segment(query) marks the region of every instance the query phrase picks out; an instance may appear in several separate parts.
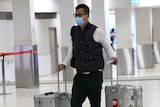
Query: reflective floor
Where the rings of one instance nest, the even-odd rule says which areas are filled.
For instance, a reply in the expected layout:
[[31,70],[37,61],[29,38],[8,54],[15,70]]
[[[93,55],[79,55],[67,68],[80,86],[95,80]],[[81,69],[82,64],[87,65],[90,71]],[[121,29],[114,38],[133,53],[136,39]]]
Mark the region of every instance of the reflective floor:
[[[146,69],[139,69],[135,75],[129,76],[121,76],[119,77],[120,81],[119,80],[120,84],[140,85],[143,87],[143,107],[160,107],[160,103],[159,105],[160,99],[160,64],[156,64],[154,68]],[[6,93],[10,93],[12,94],[6,95],[0,95],[0,107],[34,107],[33,96],[36,94],[53,91],[56,92],[57,90],[57,85],[55,81],[56,80],[56,76],[54,73],[53,75],[43,76],[45,77],[40,77],[41,84],[40,84],[39,88],[34,88],[30,89],[24,88],[16,88],[14,84],[6,86]],[[110,85],[110,81],[111,80],[108,79],[104,80],[102,92],[102,98],[101,107],[105,107],[105,99],[104,88],[106,85]],[[72,85],[72,81],[68,81],[70,82],[67,82],[67,88],[68,92],[71,92]],[[88,100],[87,98],[83,105],[83,107],[90,107],[90,105]],[[60,87],[61,87],[61,91],[64,91],[64,86],[63,82],[61,82]],[[4,87],[0,86],[0,93],[2,93],[3,88]]]

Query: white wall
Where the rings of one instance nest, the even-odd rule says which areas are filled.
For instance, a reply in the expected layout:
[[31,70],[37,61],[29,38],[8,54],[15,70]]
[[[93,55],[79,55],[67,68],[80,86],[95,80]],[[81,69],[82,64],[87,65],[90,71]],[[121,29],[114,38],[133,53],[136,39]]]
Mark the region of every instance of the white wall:
[[160,1],[158,0],[139,0],[139,5],[140,7],[147,6],[160,6]]
[[160,8],[153,8],[152,11],[153,25],[153,31],[154,41],[160,41],[160,20],[159,22],[160,18]]
[[59,12],[60,11],[59,8],[59,0],[34,0],[35,13],[36,12]]
[[151,8],[145,7],[143,8],[136,8],[135,11],[136,29],[136,36],[137,44],[152,44],[152,19],[151,15],[152,13]]
[[10,0],[0,0],[0,10],[9,11],[13,10],[12,9],[12,1]]
[[130,0],[109,0],[109,8],[112,9],[117,8],[121,8],[124,7],[122,8],[129,7],[130,7]]
[[[34,0],[35,8],[35,12],[54,12],[59,11],[57,12],[61,11],[59,9],[59,0]],[[130,0],[109,0],[109,5],[110,9],[117,8],[126,7],[130,7]],[[158,0],[139,0],[139,4],[140,8],[142,6],[160,6],[160,1]],[[0,10],[12,10],[12,0],[0,0]],[[86,0],[78,0],[79,3],[83,3],[85,1],[86,3]],[[95,1],[93,0],[92,0],[93,2]]]
[[[35,10],[34,8],[35,12],[59,12],[59,0],[34,0],[34,4]],[[11,11],[12,11],[12,0],[0,0],[0,10]]]
[[13,32],[13,21],[4,20],[0,20],[0,52],[6,52],[11,51],[14,49],[12,47],[14,43]]
[[78,2],[78,4],[84,3],[88,5],[90,9],[92,9],[91,2],[93,0],[77,0]]
[[115,8],[115,12],[116,26],[116,35],[117,45],[117,49],[130,48],[132,48],[132,37],[131,22],[131,12],[130,8],[117,8],[116,10]]
[[[53,20],[36,20],[36,34],[38,47],[39,53],[39,55],[45,55],[50,53],[49,50],[49,33],[48,35],[49,32],[48,31],[49,27],[57,27],[57,25],[58,25],[56,20],[52,19]],[[57,33],[59,33],[58,31]]]
[[[14,61],[12,60],[5,60],[4,67],[5,65],[5,77],[6,83],[9,82],[15,82],[15,71],[14,67],[15,69],[14,65]],[[0,81],[2,81],[2,69],[0,69]],[[0,62],[0,68],[2,68],[2,62]]]
[[[126,7],[130,7],[130,0],[109,0],[109,5],[110,9],[117,8],[121,8],[124,7],[122,8]],[[160,6],[160,1],[158,0],[139,0],[139,7],[150,6]]]
[[[59,11],[57,12],[61,11],[59,9],[59,0],[34,0],[35,12],[48,12],[46,11],[50,12],[54,12]],[[129,0],[109,0],[109,6],[111,9],[114,8],[129,7],[130,7],[129,2]],[[0,0],[0,10],[12,10],[12,0]],[[78,0],[78,3],[85,3],[89,4],[89,5],[92,9],[92,5],[91,7],[90,2],[91,0]],[[144,3],[142,2],[147,0],[141,0],[142,1],[141,5],[142,4]],[[93,0],[92,0],[93,3],[95,1]],[[158,0],[157,1],[155,0],[153,1],[155,1],[157,2]],[[148,0],[147,2],[149,2]],[[151,0],[150,2],[152,2]]]
[[[0,53],[3,52],[9,52],[13,51],[14,38],[13,37],[13,21],[9,20],[0,20]],[[9,56],[5,57],[5,67],[6,81],[13,81],[11,82],[15,81],[15,74],[14,65],[13,56]],[[0,59],[0,82],[2,79],[2,64]]]

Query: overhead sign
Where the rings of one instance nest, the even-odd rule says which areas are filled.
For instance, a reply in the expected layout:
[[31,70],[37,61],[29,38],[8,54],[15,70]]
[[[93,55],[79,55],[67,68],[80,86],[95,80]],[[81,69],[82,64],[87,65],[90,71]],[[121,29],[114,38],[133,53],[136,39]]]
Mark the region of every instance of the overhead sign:
[[130,0],[130,4],[133,5],[139,5],[139,0]]

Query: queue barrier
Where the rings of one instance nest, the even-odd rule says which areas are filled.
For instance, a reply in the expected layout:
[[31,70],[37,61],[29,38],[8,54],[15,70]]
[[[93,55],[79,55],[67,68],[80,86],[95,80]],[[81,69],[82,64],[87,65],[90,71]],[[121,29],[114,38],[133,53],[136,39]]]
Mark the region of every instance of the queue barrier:
[[[28,50],[13,52],[3,52],[1,53],[0,51],[0,56],[2,60],[2,79],[3,93],[0,94],[1,95],[8,95],[12,93],[7,93],[6,91],[5,74],[5,66],[4,62],[5,56],[7,56],[14,55],[15,61],[15,65],[16,81],[16,88],[35,88],[39,87],[39,80],[38,65],[38,61],[37,46],[35,45],[33,46],[35,50]],[[27,68],[27,67],[31,67],[32,68]],[[23,47],[21,46],[20,46],[18,47]],[[23,78],[23,82],[22,80]],[[29,57],[26,57],[27,56]],[[19,65],[20,64],[22,65]],[[29,65],[31,66],[28,66]],[[20,72],[22,73],[19,73]]]

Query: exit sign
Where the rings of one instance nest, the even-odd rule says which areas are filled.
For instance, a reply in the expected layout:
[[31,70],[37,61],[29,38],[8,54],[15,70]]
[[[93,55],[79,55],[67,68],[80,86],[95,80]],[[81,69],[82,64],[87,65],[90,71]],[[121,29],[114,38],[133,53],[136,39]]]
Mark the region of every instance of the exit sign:
[[130,4],[133,5],[138,5],[139,4],[139,0],[130,0]]

